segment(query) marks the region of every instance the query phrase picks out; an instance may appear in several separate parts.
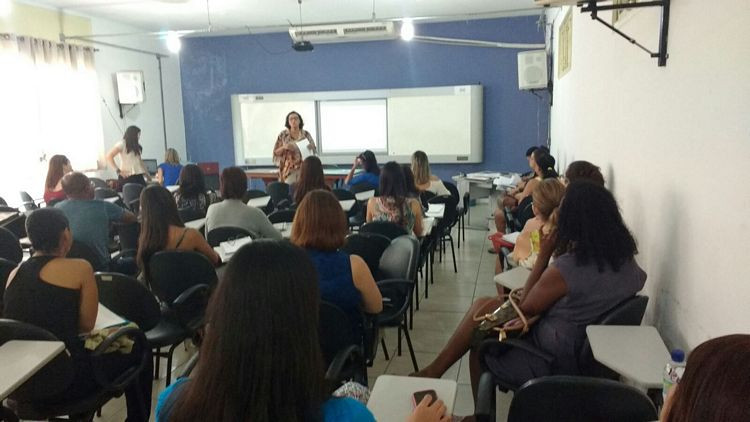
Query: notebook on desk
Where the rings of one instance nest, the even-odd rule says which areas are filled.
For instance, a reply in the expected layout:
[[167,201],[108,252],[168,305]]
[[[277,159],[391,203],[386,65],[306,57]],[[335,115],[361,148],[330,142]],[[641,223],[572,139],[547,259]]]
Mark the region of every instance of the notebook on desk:
[[98,311],[96,320],[95,325],[92,331],[102,330],[103,329],[127,323],[127,321],[100,303],[98,305]]

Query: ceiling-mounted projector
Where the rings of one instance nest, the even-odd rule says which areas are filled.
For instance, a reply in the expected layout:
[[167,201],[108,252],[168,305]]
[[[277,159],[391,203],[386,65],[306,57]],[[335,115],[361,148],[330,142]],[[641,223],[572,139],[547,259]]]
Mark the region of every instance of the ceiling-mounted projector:
[[301,41],[297,41],[293,42],[292,47],[295,51],[301,52],[312,51],[314,48],[313,44],[309,41],[303,41],[305,40]]

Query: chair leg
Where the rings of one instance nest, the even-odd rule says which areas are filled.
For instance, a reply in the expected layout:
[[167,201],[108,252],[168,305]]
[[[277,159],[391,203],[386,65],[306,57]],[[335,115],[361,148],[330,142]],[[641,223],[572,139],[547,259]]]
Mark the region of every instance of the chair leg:
[[161,349],[157,348],[155,353],[153,354],[154,360],[155,358],[154,371],[154,380],[158,380],[159,376],[160,369]]
[[[397,339],[397,355],[400,356],[402,355],[402,339],[401,341],[402,333],[402,327],[400,324],[397,330],[398,341]],[[406,324],[404,322],[403,326],[405,327]],[[407,331],[408,333],[408,330],[404,330]]]
[[415,372],[419,371],[419,368],[416,359],[411,340],[407,330],[405,330],[404,329],[405,337],[409,351],[413,366]]
[[167,365],[166,380],[165,387],[168,387],[171,383],[171,379],[172,365],[174,350],[178,347],[180,343],[176,343],[170,347],[167,357]]
[[[419,281],[417,277],[416,276],[414,282],[415,298],[414,296],[415,310],[418,311],[419,309],[419,285],[418,281]],[[413,320],[413,314],[410,314],[410,316]]]
[[[452,256],[453,259],[454,273],[457,273],[457,269],[455,253],[453,240],[452,235],[449,235],[450,244],[451,248]],[[460,234],[459,232],[459,236],[460,238]]]
[[385,359],[386,360],[390,360],[389,354],[387,348],[384,338],[381,338],[381,344],[383,351]]

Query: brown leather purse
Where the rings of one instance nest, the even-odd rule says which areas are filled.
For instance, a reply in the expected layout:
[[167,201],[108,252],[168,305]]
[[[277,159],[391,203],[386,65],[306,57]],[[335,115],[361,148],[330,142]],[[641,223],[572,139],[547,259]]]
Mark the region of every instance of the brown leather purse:
[[[498,341],[502,341],[507,338],[519,337],[527,332],[532,324],[538,320],[539,316],[528,318],[524,315],[519,306],[523,292],[523,288],[513,289],[509,294],[503,296],[507,299],[498,307],[492,312],[488,314],[486,310],[482,309],[473,316],[474,321],[480,323],[475,330],[474,335],[475,341],[480,342],[491,334],[498,333]],[[519,319],[520,323],[509,327],[505,327],[506,323],[515,319]],[[496,304],[493,301],[484,306]]]

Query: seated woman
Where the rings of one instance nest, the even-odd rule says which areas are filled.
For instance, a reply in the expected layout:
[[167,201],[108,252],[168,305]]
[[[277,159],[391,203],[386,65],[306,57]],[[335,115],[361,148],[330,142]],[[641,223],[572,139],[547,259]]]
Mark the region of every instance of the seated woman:
[[63,155],[55,155],[50,158],[48,170],[45,183],[44,196],[43,194],[44,201],[48,204],[66,199],[66,195],[63,190],[61,182],[64,175],[72,171],[71,165],[67,157]]
[[165,250],[180,250],[193,251],[203,254],[215,265],[220,264],[220,257],[209,245],[197,229],[185,228],[179,216],[175,202],[167,189],[158,185],[151,185],[142,190],[140,199],[141,207],[141,229],[138,242],[137,261],[138,266],[145,280],[149,280],[149,260],[155,253]]
[[[334,398],[324,378],[325,370],[318,337],[319,299],[320,294],[316,269],[303,250],[287,242],[263,240],[245,245],[234,254],[218,287],[211,297],[206,319],[212,322],[205,335],[196,368],[191,379],[180,378],[160,394],[156,410],[156,422],[211,421],[304,421],[309,420],[367,422],[375,420],[364,405],[350,398]],[[447,420],[441,411],[442,402],[430,406],[422,405],[415,413],[414,422]]]
[[165,162],[160,164],[159,165],[157,170],[156,179],[158,183],[164,186],[171,186],[177,184],[181,170],[183,166],[180,163],[179,155],[176,150],[172,148],[167,148],[165,155]]
[[[3,317],[33,324],[50,332],[64,343],[73,360],[74,374],[69,388],[58,396],[50,398],[50,402],[73,402],[84,398],[101,388],[92,375],[92,364],[88,349],[84,348],[85,337],[94,327],[98,311],[98,290],[91,265],[85,260],[64,258],[74,243],[67,219],[61,210],[53,208],[44,208],[32,212],[26,219],[26,230],[35,251],[34,255],[10,273],[4,296]],[[152,385],[150,359],[146,359],[149,363],[140,375],[138,382],[131,383],[125,390],[127,402],[127,418],[131,421],[149,421]],[[140,360],[143,351],[134,350],[131,354],[110,353],[97,360],[103,365],[108,376],[113,378]]]
[[348,232],[348,226],[345,214],[337,199],[332,193],[322,190],[315,190],[307,194],[299,205],[293,222],[290,239],[292,243],[305,249],[315,265],[319,278],[319,285],[322,299],[339,307],[350,316],[351,320],[357,327],[361,321],[361,311],[377,315],[382,309],[382,296],[365,261],[357,255],[349,255],[339,249],[344,246]]
[[[379,185],[379,180],[380,170],[374,153],[370,150],[366,150],[356,157],[348,175],[344,180],[344,184],[352,187],[359,184],[366,183],[373,186],[373,188],[378,189]],[[354,173],[358,167],[362,167],[364,171],[355,176]]]
[[587,161],[578,160],[570,163],[565,173],[564,177],[566,185],[578,181],[588,181],[604,187],[604,179],[599,167]]
[[433,192],[436,196],[445,195],[450,195],[450,191],[445,186],[439,178],[431,174],[429,162],[426,154],[422,151],[419,150],[414,152],[411,158],[411,169],[413,173],[416,187],[420,192],[425,191]]
[[307,193],[314,190],[319,189],[330,190],[330,188],[325,182],[322,164],[320,160],[317,156],[308,156],[302,163],[300,169],[298,178],[294,185],[294,194],[293,198],[295,204],[300,204]]
[[494,214],[495,225],[498,232],[505,233],[507,225],[504,210],[506,208],[513,210],[527,197],[531,195],[541,180],[558,177],[557,173],[554,169],[555,163],[555,159],[541,148],[537,148],[532,154],[529,163],[533,170],[536,176],[525,183],[523,190],[512,195],[508,194],[501,198],[498,198],[498,207]]
[[409,233],[413,233],[419,237],[422,233],[422,208],[419,200],[408,196],[404,173],[401,167],[398,163],[391,161],[383,167],[380,177],[380,196],[368,199],[366,221],[387,221],[392,222],[402,227]]
[[[550,217],[557,209],[565,193],[565,187],[560,181],[554,178],[548,178],[539,183],[532,195],[532,205],[534,217],[527,221],[517,239],[513,251],[508,258],[513,266],[520,266],[532,269],[538,255],[538,242],[535,249],[532,235],[540,239],[542,234],[547,235],[554,228],[555,222],[550,221]],[[495,270],[496,274],[502,271],[502,262],[498,256]]]
[[[614,197],[605,189],[589,182],[577,182],[570,185],[560,206],[558,228],[542,238],[539,255],[525,285],[520,308],[527,317],[542,316],[522,340],[554,356],[556,361],[554,369],[537,356],[517,347],[503,354],[482,356],[486,366],[497,378],[519,386],[532,378],[554,374],[579,374],[577,359],[581,346],[586,337],[585,328],[604,313],[642,289],[647,276],[635,261],[636,243],[623,221]],[[480,298],[474,303],[445,347],[433,362],[416,375],[438,378],[471,348],[474,328],[479,324],[472,318],[477,313],[492,308],[491,302],[501,303],[497,298]],[[477,354],[473,349],[469,359],[473,390],[476,394],[480,368]],[[516,319],[509,326],[519,325]]]
[[204,176],[200,168],[194,164],[187,164],[182,168],[179,178],[179,189],[174,192],[174,199],[177,204],[177,208],[181,210],[185,209],[189,209],[199,218],[205,217],[208,207],[217,200],[213,193],[209,194],[206,189]]
[[222,170],[220,182],[223,201],[210,206],[206,215],[205,228],[206,234],[215,228],[229,226],[242,228],[248,231],[257,238],[263,238],[282,239],[281,233],[273,227],[265,213],[259,209],[245,204],[242,200],[243,196],[247,190],[247,177],[243,170],[237,167],[229,167]]
[[683,376],[678,384],[671,388],[663,406],[660,421],[665,422],[703,422],[750,421],[750,407],[747,402],[750,394],[750,334],[734,334],[711,339],[701,344],[690,353]]

